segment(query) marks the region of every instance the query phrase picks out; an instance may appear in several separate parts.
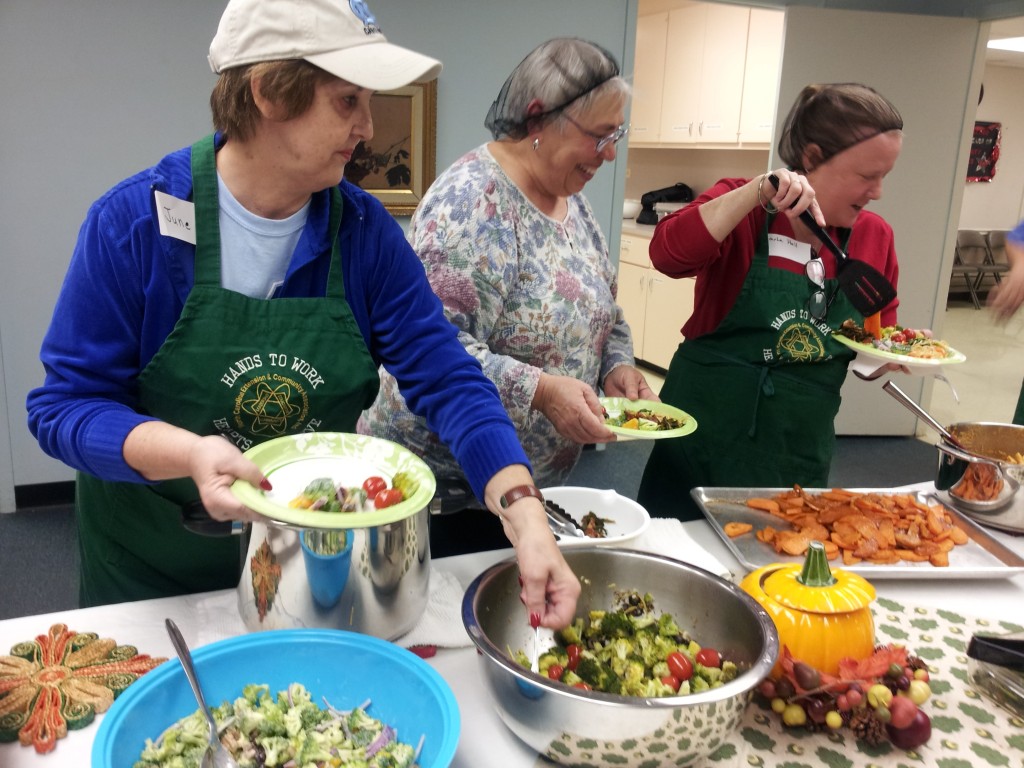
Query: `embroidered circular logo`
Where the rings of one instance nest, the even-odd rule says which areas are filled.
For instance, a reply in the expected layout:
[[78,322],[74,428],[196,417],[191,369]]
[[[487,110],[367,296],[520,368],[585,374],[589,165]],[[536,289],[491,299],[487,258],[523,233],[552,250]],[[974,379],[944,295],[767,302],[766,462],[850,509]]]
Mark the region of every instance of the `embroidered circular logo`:
[[823,359],[825,355],[824,342],[819,332],[807,323],[797,322],[785,328],[779,335],[776,346],[776,354],[778,358],[801,362]]
[[234,414],[236,426],[254,435],[273,436],[283,435],[289,431],[289,424],[304,421],[309,410],[308,394],[303,386],[293,379],[276,374],[257,377],[243,384],[235,399]]

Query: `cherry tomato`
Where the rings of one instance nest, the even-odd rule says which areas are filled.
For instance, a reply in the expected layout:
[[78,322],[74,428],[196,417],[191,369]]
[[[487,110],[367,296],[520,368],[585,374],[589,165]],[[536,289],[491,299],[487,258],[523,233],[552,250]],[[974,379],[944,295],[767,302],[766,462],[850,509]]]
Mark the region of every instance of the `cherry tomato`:
[[697,663],[707,667],[720,667],[721,663],[721,654],[712,648],[702,648],[695,656]]
[[377,509],[381,509],[387,507],[397,504],[403,501],[402,491],[392,488],[379,491],[374,498],[374,504]]
[[691,679],[693,672],[693,665],[689,658],[680,652],[673,652],[668,655],[666,661],[671,675],[680,681],[685,681]]
[[577,644],[570,644],[566,649],[568,658],[567,667],[570,670],[575,671],[579,662],[581,647]]
[[378,476],[370,476],[363,482],[362,487],[369,498],[375,498],[380,491],[387,489],[388,486],[386,481],[382,478]]
[[672,674],[661,677],[661,682],[667,686],[671,687],[674,691],[678,691],[681,684],[680,680]]
[[555,680],[560,680],[564,672],[564,668],[560,665],[554,664],[549,667],[547,671],[547,675],[550,679]]

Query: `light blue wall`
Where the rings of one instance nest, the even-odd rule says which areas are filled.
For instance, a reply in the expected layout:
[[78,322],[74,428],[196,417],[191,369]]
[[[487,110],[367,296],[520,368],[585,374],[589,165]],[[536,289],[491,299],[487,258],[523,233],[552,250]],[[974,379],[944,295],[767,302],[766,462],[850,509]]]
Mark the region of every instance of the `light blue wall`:
[[[0,510],[10,510],[14,486],[72,479],[71,471],[43,455],[25,427],[24,397],[42,378],[38,352],[82,218],[89,204],[114,183],[173,149],[190,143],[210,130],[208,97],[215,80],[205,58],[223,6],[214,0],[4,0],[0,7],[0,240]],[[370,0],[370,5],[390,40],[439,57],[446,65],[438,86],[437,162],[439,170],[487,137],[481,121],[510,69],[535,45],[553,36],[574,35],[595,40],[631,62],[637,0]],[[586,189],[614,245],[618,238],[625,157],[590,183]]]

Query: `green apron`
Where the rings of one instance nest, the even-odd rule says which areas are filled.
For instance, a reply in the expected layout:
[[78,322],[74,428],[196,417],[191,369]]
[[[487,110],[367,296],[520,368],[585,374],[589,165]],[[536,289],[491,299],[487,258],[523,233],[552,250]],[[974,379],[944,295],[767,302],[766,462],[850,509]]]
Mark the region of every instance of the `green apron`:
[[663,401],[692,414],[699,427],[691,436],[655,442],[641,481],[637,499],[653,516],[698,519],[703,515],[689,494],[693,487],[788,487],[796,483],[814,488],[826,485],[834,442],[834,418],[840,406],[840,389],[854,352],[832,339],[828,319],[836,326],[849,317],[860,323],[864,320],[838,288],[835,278],[826,280],[824,290],[832,299],[825,321],[815,321],[805,307],[816,288],[804,274],[768,266],[768,232],[774,217],[769,216],[759,240],[751,266],[734,306],[715,330],[696,339],[685,340],[676,350],[660,395]]
[[1021,389],[1012,421],[1013,424],[1024,425],[1024,385],[1023,383]]
[[[221,288],[219,217],[214,141],[211,135],[192,146],[192,167],[196,224],[195,282],[175,328],[139,377],[140,411],[201,435],[220,434],[243,450],[272,438],[307,431],[354,431],[357,417],[375,398],[379,383],[378,374],[345,297],[338,232],[343,209],[339,190],[331,189],[330,228],[333,240],[326,297],[258,300]],[[235,587],[246,550],[246,536],[206,537],[188,531],[181,525],[181,506],[200,498],[194,482],[189,478],[150,485],[106,482],[79,472],[77,486],[81,605],[86,606]]]

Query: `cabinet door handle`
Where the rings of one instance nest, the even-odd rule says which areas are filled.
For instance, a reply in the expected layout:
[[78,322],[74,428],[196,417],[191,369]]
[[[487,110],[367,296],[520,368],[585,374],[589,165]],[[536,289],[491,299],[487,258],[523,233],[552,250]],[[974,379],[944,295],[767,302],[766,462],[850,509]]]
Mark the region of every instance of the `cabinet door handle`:
[[704,122],[700,121],[698,129],[699,135],[702,136],[703,134],[703,126]]

